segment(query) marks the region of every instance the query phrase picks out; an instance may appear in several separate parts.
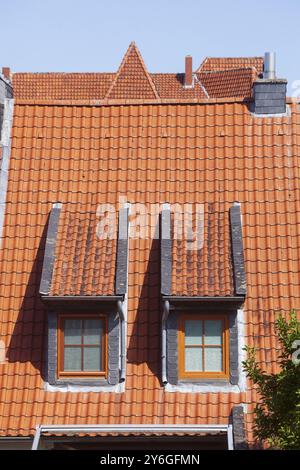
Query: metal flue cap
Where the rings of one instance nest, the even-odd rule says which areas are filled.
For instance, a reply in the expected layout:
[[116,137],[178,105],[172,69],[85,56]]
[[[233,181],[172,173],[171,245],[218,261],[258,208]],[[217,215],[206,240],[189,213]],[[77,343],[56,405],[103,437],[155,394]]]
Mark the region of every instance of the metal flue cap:
[[265,79],[269,79],[271,80],[276,78],[276,53],[274,52],[266,52],[264,56],[264,67],[263,78]]

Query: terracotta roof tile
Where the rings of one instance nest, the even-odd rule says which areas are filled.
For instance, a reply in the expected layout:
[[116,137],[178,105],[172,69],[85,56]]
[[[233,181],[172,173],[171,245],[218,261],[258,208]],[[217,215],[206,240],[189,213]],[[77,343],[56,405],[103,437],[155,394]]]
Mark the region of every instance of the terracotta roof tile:
[[[246,344],[257,347],[258,358],[265,370],[276,372],[278,345],[274,332],[274,324],[278,309],[286,314],[300,305],[299,251],[300,247],[300,193],[299,189],[300,117],[298,104],[290,104],[290,115],[282,117],[254,118],[241,98],[239,102],[179,104],[143,104],[115,106],[22,104],[17,99],[15,103],[11,154],[5,219],[0,260],[1,289],[0,302],[0,336],[5,345],[6,359],[0,366],[0,435],[26,436],[34,433],[36,424],[151,423],[227,423],[233,405],[245,402],[248,439],[252,440],[252,412],[257,401],[257,394],[250,382],[246,393],[190,393],[168,392],[161,386],[159,378],[161,358],[160,348],[161,334],[159,241],[151,238],[131,238],[129,246],[127,357],[126,389],[124,393],[66,393],[45,391],[43,364],[46,327],[44,305],[40,302],[38,293],[43,261],[47,219],[53,203],[73,204],[89,212],[102,203],[118,204],[121,196],[132,203],[156,204],[167,202],[171,204],[200,203],[228,209],[234,201],[240,201],[243,220],[243,233],[248,292],[244,307]],[[214,240],[225,228],[221,219],[211,226]],[[22,92],[32,99],[31,78],[28,83]],[[220,236],[220,253],[229,248]],[[209,255],[216,261],[218,251]],[[222,280],[222,286],[231,287]],[[20,77],[19,90],[24,77]]]
[[64,206],[61,211],[56,243],[55,260],[50,291],[50,295],[54,296],[75,295],[93,295],[97,296],[106,295],[114,295],[115,291],[116,255],[117,242],[116,237],[112,238],[103,238],[99,232],[98,224],[100,220],[96,215],[96,208],[92,211],[88,211],[80,213],[75,207],[71,208]]
[[184,88],[184,73],[148,73],[141,55],[135,43],[131,43],[121,63],[117,73],[17,73],[13,75],[14,98],[37,100],[70,100],[137,99],[187,99],[194,98],[201,99],[219,97],[230,97],[239,96],[250,97],[253,80],[261,73],[263,65],[263,58],[259,57],[253,58],[206,58],[197,71],[195,83],[193,88]]
[[111,73],[15,73],[13,77],[14,97],[25,99],[46,99],[50,100],[55,99],[60,99],[64,100],[73,99],[99,99],[104,98],[114,78],[115,74]]
[[244,68],[242,69],[230,69],[222,71],[206,72],[202,72],[197,74],[209,97],[212,98],[237,97],[246,97],[250,98],[252,95],[252,85],[257,75],[254,68]]
[[[106,98],[113,99],[185,99],[196,98],[201,99],[219,97],[251,96],[252,83],[256,76],[252,69],[234,69],[226,71],[208,72],[197,74],[198,79],[193,88],[184,88],[184,74],[159,73],[153,74],[148,74],[155,88],[156,95],[154,96],[152,89],[143,74],[138,83],[128,77],[134,77],[134,72],[130,72],[126,67],[126,78],[122,75],[113,91],[112,86],[115,82],[116,74],[106,74],[102,73],[94,74],[82,74],[78,73],[64,74],[54,73],[42,74],[18,73],[14,74],[14,98],[36,100],[102,100]],[[131,86],[126,80],[131,80]]]
[[202,99],[207,97],[205,91],[199,82],[196,81],[193,88],[184,88],[184,74],[174,74],[158,73],[151,75],[156,88],[160,97],[163,98],[174,98],[174,97],[182,99],[197,98]]
[[197,72],[212,71],[216,71],[233,69],[246,68],[250,68],[254,67],[260,75],[263,71],[263,61],[264,61],[263,57],[207,57],[201,64],[197,70]]
[[204,205],[201,212],[197,214],[185,209],[183,222],[181,218],[174,224],[175,218],[173,214],[172,264],[172,295],[185,296],[234,296],[231,239],[228,208],[223,204],[216,204],[210,203]]
[[136,43],[131,43],[122,61],[118,71],[106,95],[106,98],[115,99],[125,98],[132,99],[145,99],[158,98],[157,92],[150,76],[147,71],[142,58],[135,44]]

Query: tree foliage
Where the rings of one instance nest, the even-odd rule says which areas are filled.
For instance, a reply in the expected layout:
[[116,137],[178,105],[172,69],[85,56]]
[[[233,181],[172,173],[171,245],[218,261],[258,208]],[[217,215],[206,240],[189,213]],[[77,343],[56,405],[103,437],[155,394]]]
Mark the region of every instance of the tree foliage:
[[296,311],[292,311],[288,320],[285,320],[281,314],[276,322],[276,330],[282,349],[278,358],[279,364],[279,372],[275,374],[269,374],[264,371],[256,360],[256,348],[246,347],[247,355],[247,360],[243,362],[243,366],[248,376],[256,386],[260,396],[260,402],[255,406],[254,434],[259,440],[268,442],[271,447],[286,450],[291,450],[300,449],[300,356],[299,352],[300,348],[300,323],[297,319]]

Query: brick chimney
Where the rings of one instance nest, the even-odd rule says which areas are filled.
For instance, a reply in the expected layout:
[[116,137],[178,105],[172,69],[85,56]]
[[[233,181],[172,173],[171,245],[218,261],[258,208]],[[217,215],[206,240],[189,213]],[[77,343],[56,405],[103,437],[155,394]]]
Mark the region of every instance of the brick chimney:
[[193,71],[192,60],[192,56],[188,55],[185,58],[185,68],[184,87],[187,88],[193,88],[194,84]]
[[282,114],[286,112],[286,96],[287,80],[283,79],[278,79],[276,76],[276,57],[274,52],[266,52],[264,59],[264,67],[263,78],[256,80],[253,84],[254,112],[256,114],[273,115],[278,114]]

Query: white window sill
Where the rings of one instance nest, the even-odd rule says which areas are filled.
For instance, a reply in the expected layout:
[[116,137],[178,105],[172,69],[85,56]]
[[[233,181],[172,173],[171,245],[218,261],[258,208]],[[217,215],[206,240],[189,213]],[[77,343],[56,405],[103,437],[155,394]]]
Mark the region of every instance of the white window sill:
[[176,385],[172,385],[168,383],[165,386],[165,391],[169,392],[190,393],[221,393],[219,392],[226,393],[241,393],[241,388],[237,385],[233,385],[229,383],[226,383],[223,381],[219,384],[215,382],[209,383],[202,383],[184,382],[186,383],[181,382]]
[[60,392],[67,393],[65,392],[78,393],[97,392],[120,393],[125,393],[125,383],[119,383],[115,385],[98,385],[100,386],[87,385],[63,384],[51,385],[45,381],[44,386],[45,391],[54,392]]

